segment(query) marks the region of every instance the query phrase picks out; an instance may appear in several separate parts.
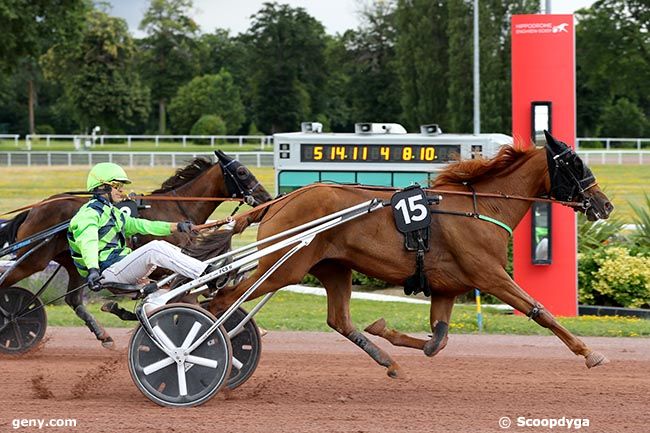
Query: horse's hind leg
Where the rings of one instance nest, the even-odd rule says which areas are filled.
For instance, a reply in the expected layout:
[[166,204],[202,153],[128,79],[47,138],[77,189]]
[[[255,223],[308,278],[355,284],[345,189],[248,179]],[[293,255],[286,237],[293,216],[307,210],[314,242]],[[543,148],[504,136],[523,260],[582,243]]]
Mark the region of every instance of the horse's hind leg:
[[349,304],[351,296],[351,278],[352,272],[349,268],[331,261],[322,261],[309,271],[320,280],[327,292],[328,311],[327,324],[331,327],[361,348],[379,364],[388,369],[387,373],[389,377],[397,378],[401,376],[401,371],[399,366],[388,354],[373,343],[362,333],[357,330],[353,325],[350,318]]
[[515,308],[537,322],[541,326],[549,329],[559,338],[565,343],[574,354],[585,357],[585,362],[588,368],[598,366],[609,362],[605,356],[590,349],[586,344],[557,322],[553,315],[549,312],[538,302],[525,292],[503,271],[500,274],[495,276],[499,279],[487,282],[484,286],[486,292],[491,294]]
[[410,336],[393,329],[386,328],[386,321],[382,318],[365,328],[365,331],[377,336],[383,337],[394,345],[408,347],[416,349],[423,350],[427,356],[433,356],[442,350],[447,345],[449,323],[455,297],[443,296],[439,296],[432,294],[431,298],[430,315],[430,322],[433,335],[430,340],[425,340]]

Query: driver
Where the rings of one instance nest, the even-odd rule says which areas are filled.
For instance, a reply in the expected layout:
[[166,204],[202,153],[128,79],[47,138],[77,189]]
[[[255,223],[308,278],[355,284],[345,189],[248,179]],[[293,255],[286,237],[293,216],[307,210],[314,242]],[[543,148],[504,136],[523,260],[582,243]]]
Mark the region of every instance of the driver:
[[157,236],[166,236],[176,232],[190,233],[195,228],[189,221],[174,223],[135,218],[125,214],[113,205],[126,199],[123,187],[131,182],[122,167],[113,163],[99,163],[90,170],[87,180],[87,190],[94,194],[89,202],[83,205],[71,220],[67,235],[69,245],[74,263],[81,276],[86,278],[90,289],[96,291],[101,289],[100,281],[127,284],[136,284],[159,266],[180,274],[188,278],[195,279],[204,274],[209,265],[182,253],[179,248],[163,240],[156,240],[148,243],[134,251],[127,246],[126,239],[135,234],[145,234]]

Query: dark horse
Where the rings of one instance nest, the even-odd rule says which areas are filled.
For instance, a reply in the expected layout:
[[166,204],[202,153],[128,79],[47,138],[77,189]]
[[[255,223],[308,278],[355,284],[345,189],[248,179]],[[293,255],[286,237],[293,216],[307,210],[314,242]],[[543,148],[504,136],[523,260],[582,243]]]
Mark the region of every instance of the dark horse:
[[[382,318],[366,328],[366,332],[386,338],[391,344],[419,349],[431,357],[446,346],[448,326],[455,297],[475,288],[490,293],[552,331],[577,355],[585,356],[588,368],[607,362],[603,355],[593,351],[555,320],[550,312],[518,286],[506,272],[509,233],[498,225],[478,219],[454,215],[434,214],[430,225],[431,247],[424,257],[424,272],[431,291],[430,323],[433,335],[430,341],[416,338],[386,328]],[[328,325],[363,349],[380,365],[387,367],[389,376],[396,377],[400,374],[399,365],[386,353],[355,328],[350,320],[351,275],[353,269],[396,285],[403,285],[415,269],[415,253],[405,251],[403,237],[396,229],[391,209],[384,208],[321,233],[306,247],[275,271],[252,295],[257,297],[301,281],[305,274],[310,273],[319,279],[327,291],[328,310],[327,321]],[[591,220],[607,218],[613,207],[598,186],[591,172],[571,149],[549,136],[547,149],[520,150],[505,146],[494,159],[462,161],[451,165],[432,184],[436,191],[469,191],[465,183],[471,184],[477,193],[496,193],[529,197],[550,196],[558,200],[584,202],[582,210]],[[363,187],[321,184],[296,191],[271,205],[261,218],[257,239],[262,239],[317,218],[375,198],[389,200],[394,191]],[[497,219],[511,227],[516,227],[530,207],[531,201],[478,197],[478,213]],[[233,303],[285,253],[286,249],[260,259],[256,272],[231,290],[221,290],[209,305],[213,313],[221,312]],[[234,232],[240,232],[264,210],[254,210],[249,218],[239,220],[232,232],[219,231],[207,236],[193,247],[196,255],[209,248],[223,250]],[[470,212],[473,207],[473,197],[443,193],[444,199],[435,211]]]
[[[246,167],[221,151],[216,151],[218,161],[214,163],[204,158],[197,158],[164,182],[161,187],[151,193],[152,198],[165,196],[182,197],[222,198],[237,197],[243,199],[250,205],[256,205],[271,200],[271,196]],[[29,276],[44,269],[50,261],[59,262],[67,271],[69,276],[68,293],[65,299],[67,304],[71,307],[105,346],[110,347],[113,340],[87,310],[83,304],[83,290],[70,291],[84,283],[84,279],[78,274],[70,255],[65,230],[55,236],[35,254],[12,270],[0,288],[9,287]],[[68,199],[55,201],[40,205],[20,214],[0,228],[0,246],[6,242],[11,243],[21,240],[72,218],[81,206],[88,201],[87,197],[66,196]],[[189,220],[196,224],[203,224],[221,202],[217,201],[151,201],[147,203],[151,207],[140,211],[140,217],[153,220],[174,221]],[[179,246],[189,241],[187,235],[176,233],[164,239]],[[136,241],[134,247],[141,246],[154,238],[147,236],[139,236]],[[17,258],[28,252],[30,248],[26,247],[18,251]],[[65,197],[62,193],[51,198]]]

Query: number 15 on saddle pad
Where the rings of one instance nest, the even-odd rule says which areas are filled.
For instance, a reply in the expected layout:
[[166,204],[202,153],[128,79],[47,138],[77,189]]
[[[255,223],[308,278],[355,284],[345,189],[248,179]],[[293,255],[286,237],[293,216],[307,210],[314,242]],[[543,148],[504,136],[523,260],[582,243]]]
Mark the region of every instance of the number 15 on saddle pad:
[[429,206],[430,202],[437,204],[440,200],[440,196],[432,197],[427,197],[425,192],[417,183],[394,194],[391,198],[390,204],[393,209],[394,219],[398,230],[404,234],[415,231],[427,228],[431,222],[431,216],[429,210]]

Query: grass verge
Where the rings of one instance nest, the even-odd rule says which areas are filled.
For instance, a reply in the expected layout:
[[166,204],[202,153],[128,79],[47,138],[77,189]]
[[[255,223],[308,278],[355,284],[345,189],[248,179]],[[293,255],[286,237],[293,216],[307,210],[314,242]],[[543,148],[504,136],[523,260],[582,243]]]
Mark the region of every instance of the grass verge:
[[[326,324],[327,305],[325,297],[292,293],[281,291],[275,295],[256,317],[258,325],[268,330],[289,331],[332,331]],[[429,332],[429,306],[425,304],[409,304],[397,302],[382,302],[352,299],[351,304],[351,316],[356,327],[361,329],[383,316],[389,327],[405,332]],[[605,317],[584,316],[573,318],[559,318],[560,322],[576,335],[590,336],[632,337],[650,336],[650,320],[620,317]],[[495,334],[539,335],[553,335],[548,331],[527,318],[506,313],[485,306],[484,311],[484,333]],[[457,305],[454,309],[450,326],[450,333],[478,333],[474,306]],[[68,306],[50,306],[47,310],[49,326],[84,326]],[[134,327],[136,322],[123,322],[114,316],[100,311],[100,303],[90,303],[90,309],[104,326],[113,327]],[[132,308],[134,302],[121,302],[122,307]],[[245,304],[245,308],[249,311],[256,300]]]

